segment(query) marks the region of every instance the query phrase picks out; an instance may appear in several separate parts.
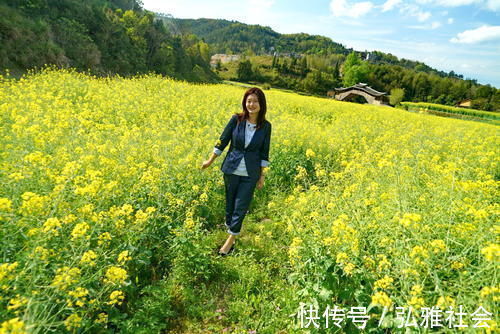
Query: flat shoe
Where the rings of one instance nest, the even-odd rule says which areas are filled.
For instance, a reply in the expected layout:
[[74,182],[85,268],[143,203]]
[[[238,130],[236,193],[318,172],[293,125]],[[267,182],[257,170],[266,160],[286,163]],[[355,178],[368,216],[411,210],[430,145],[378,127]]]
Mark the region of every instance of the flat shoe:
[[219,254],[221,256],[225,256],[233,252],[234,250],[234,242],[233,244],[227,253],[226,253],[219,251],[218,255]]

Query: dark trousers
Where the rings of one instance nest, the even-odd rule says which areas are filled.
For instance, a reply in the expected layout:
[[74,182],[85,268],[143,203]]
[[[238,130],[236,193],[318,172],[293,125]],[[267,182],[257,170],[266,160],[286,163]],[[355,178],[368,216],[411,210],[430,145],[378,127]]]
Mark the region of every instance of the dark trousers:
[[250,177],[224,173],[224,178],[226,198],[226,225],[228,228],[228,233],[234,235],[239,235],[242,225],[243,220],[247,212],[253,197],[253,195],[258,179]]

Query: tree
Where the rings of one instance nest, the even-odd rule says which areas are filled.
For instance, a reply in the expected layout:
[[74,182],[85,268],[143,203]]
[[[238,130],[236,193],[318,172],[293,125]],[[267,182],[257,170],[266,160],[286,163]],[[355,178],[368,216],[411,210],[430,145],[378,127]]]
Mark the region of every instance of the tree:
[[369,72],[369,68],[367,63],[362,61],[356,53],[352,52],[346,59],[344,63],[343,74],[343,86],[348,87],[354,85],[357,83],[366,81]]
[[293,71],[291,72],[295,71],[295,70],[297,63],[297,59],[294,57],[292,57],[292,60],[290,66],[290,71]]
[[248,60],[244,60],[246,61],[241,61],[238,66],[237,73],[238,80],[245,81],[251,80],[253,77],[252,65],[250,61]]
[[305,55],[303,56],[302,57],[300,63],[300,71],[302,76],[306,76],[306,75],[308,71],[307,63],[307,59]]
[[394,106],[398,105],[403,100],[405,91],[401,88],[395,88],[390,91],[390,104]]
[[488,85],[480,86],[476,91],[476,98],[480,98],[489,99],[495,94],[495,88],[490,86],[489,83]]
[[288,62],[287,59],[284,59],[283,63],[281,67],[281,73],[284,73],[285,74],[289,72]]
[[201,40],[198,44],[198,47],[199,53],[202,59],[205,63],[209,63],[210,61],[209,49],[209,45],[206,43],[202,41]]
[[336,61],[334,70],[333,75],[335,79],[339,79],[340,77],[339,62],[337,62]]
[[427,74],[420,72],[414,77],[413,82],[414,96],[414,100],[415,98],[421,101],[427,101],[427,96],[429,95],[430,89],[431,88]]
[[497,89],[491,100],[492,108],[492,110],[496,111],[500,111],[500,89]]
[[316,70],[312,70],[312,72],[309,72],[306,76],[301,82],[301,88],[305,91],[310,93],[325,94],[327,90],[331,88],[335,83],[334,83],[332,75],[324,74],[320,71]]

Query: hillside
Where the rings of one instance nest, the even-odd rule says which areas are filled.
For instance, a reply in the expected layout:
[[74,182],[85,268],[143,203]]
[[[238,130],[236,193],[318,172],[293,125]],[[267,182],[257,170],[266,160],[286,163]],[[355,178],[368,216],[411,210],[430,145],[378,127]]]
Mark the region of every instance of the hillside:
[[184,33],[191,32],[203,39],[213,47],[212,51],[218,53],[241,53],[250,50],[256,53],[273,53],[273,51],[281,53],[303,53],[314,54],[320,52],[327,54],[344,54],[346,55],[352,51],[326,37],[302,33],[292,34],[280,34],[274,31],[269,27],[265,27],[258,25],[249,25],[234,21],[210,19],[173,19],[173,23],[178,25],[180,31]]
[[[281,34],[274,31],[269,27],[265,27],[258,25],[250,25],[234,21],[215,19],[182,19],[172,18],[172,22],[177,25],[180,33],[193,33],[211,45],[211,52],[216,53],[242,53],[250,51],[256,54],[271,54],[275,51],[279,53],[294,54],[321,55],[326,56],[334,54],[340,54],[346,56],[354,50],[333,41],[329,38],[319,35],[312,35],[304,33],[288,34]],[[459,75],[451,74],[436,70],[421,62],[405,59],[401,59],[391,54],[375,51],[369,54],[365,52],[358,52],[363,59],[369,58],[371,63],[396,65],[422,72],[433,73],[443,77],[449,76],[463,78]]]
[[19,76],[32,68],[51,64],[61,67],[70,67],[100,75],[134,75],[138,73],[153,72],[191,81],[217,81],[217,76],[210,70],[209,63],[208,46],[196,38],[187,38],[172,35],[162,23],[156,19],[153,13],[143,10],[139,1],[133,0],[101,0],[79,1],[75,0],[41,1],[0,0],[0,70],[9,69],[12,74]]

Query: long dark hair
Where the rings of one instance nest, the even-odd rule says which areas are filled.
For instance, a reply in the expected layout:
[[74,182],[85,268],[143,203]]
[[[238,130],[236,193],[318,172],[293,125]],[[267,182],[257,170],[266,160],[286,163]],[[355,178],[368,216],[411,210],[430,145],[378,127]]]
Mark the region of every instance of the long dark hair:
[[267,109],[266,99],[263,91],[256,87],[252,87],[247,90],[244,95],[242,102],[243,112],[238,114],[238,123],[244,120],[249,119],[249,113],[246,107],[246,101],[249,95],[254,94],[257,96],[259,103],[260,108],[259,113],[257,118],[257,122],[256,129],[260,128],[264,123],[266,119],[265,118],[266,113]]

